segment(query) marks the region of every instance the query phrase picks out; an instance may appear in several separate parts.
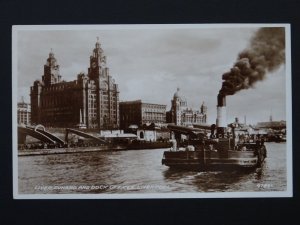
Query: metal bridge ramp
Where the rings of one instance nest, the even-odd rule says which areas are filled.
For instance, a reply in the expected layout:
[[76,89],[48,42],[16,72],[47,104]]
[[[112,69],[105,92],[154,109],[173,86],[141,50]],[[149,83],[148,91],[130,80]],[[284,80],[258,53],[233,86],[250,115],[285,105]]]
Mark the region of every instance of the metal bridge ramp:
[[92,135],[78,130],[70,128],[67,128],[66,131],[65,141],[68,143],[68,134],[71,133],[75,134],[82,137],[91,139],[98,142],[103,143],[107,143],[106,141],[100,138],[96,137]]

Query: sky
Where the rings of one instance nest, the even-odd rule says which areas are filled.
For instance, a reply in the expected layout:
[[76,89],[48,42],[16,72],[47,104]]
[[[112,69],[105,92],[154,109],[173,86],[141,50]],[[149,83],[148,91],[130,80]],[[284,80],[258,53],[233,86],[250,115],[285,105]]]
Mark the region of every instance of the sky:
[[[107,59],[107,65],[113,78],[119,86],[120,94],[120,101],[136,100],[140,99],[146,102],[168,105],[166,110],[170,109],[171,100],[177,88],[180,88],[180,94],[187,100],[189,108],[198,109],[204,101],[208,108],[208,123],[215,123],[216,113],[217,96],[222,84],[222,74],[231,68],[240,52],[248,46],[250,39],[259,27],[245,27],[215,28],[196,26],[196,28],[182,26],[178,28],[174,27],[148,27],[144,25],[137,28],[123,27],[119,29],[112,27],[100,27],[89,29],[80,29],[40,30],[36,29],[26,30],[18,30],[16,39],[17,49],[17,81],[18,101],[23,96],[26,102],[30,102],[29,90],[35,80],[41,79],[44,65],[52,48],[57,62],[60,66],[60,73],[64,81],[73,81],[81,71],[87,74],[89,59],[98,37]],[[271,113],[274,120],[286,120],[285,63],[278,70],[267,74],[266,79],[257,83],[254,88],[240,91],[233,96],[227,96],[227,123],[233,121],[236,116],[243,122],[246,115],[247,123],[253,124],[260,121],[268,121]]]

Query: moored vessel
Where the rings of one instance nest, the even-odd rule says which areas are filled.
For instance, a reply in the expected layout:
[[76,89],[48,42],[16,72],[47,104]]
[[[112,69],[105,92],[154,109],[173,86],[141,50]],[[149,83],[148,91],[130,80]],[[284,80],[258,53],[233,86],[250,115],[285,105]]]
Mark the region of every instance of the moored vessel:
[[255,142],[243,143],[235,143],[233,137],[213,138],[208,138],[196,128],[191,128],[176,126],[169,126],[170,130],[174,132],[175,130],[175,136],[179,136],[180,133],[190,137],[184,141],[177,139],[172,140],[173,146],[169,151],[165,151],[163,155],[162,164],[172,168],[180,168],[209,169],[245,168],[253,168],[260,167],[263,163],[267,155],[267,151],[263,140],[256,140]]
[[254,168],[261,167],[267,155],[267,151],[264,143],[264,139],[260,137],[255,137],[255,139],[242,140],[238,140],[235,134],[235,126],[227,126],[226,121],[226,107],[225,97],[219,94],[218,98],[217,115],[217,125],[206,125],[194,127],[188,127],[173,125],[169,125],[168,127],[172,135],[171,141],[174,145],[169,151],[165,151],[163,155],[162,164],[172,168],[178,168],[213,169],[244,168]]

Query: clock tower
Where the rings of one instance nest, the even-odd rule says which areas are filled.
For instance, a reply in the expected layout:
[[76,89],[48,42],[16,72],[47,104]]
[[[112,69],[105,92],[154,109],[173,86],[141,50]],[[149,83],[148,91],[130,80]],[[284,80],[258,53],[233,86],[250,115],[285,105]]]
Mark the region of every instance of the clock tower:
[[88,69],[89,78],[93,80],[99,80],[100,75],[101,76],[103,77],[107,76],[108,68],[107,70],[106,63],[106,58],[103,54],[103,50],[99,42],[99,38],[97,36],[97,41],[94,48],[93,53],[90,57],[90,66]]
[[94,89],[89,90],[88,96],[94,96],[93,99],[88,99],[89,102],[91,102],[87,109],[87,114],[92,114],[96,112],[95,119],[89,122],[93,127],[97,127],[101,129],[115,129],[119,127],[119,91],[118,86],[115,81],[109,73],[109,69],[106,64],[106,58],[99,42],[99,38],[97,36],[97,41],[90,57],[90,66],[88,69],[88,75],[89,81],[91,86],[94,85]]
[[51,48],[51,53],[50,51],[49,56],[45,65],[44,66],[44,74],[42,77],[42,79],[45,85],[48,86],[52,84],[58,83],[61,82],[61,77],[59,69],[59,66],[52,50]]

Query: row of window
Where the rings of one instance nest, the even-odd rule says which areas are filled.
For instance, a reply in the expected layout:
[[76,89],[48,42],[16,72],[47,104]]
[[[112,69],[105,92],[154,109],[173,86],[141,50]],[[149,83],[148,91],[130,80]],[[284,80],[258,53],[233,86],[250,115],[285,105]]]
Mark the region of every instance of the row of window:
[[161,115],[165,115],[167,113],[163,112],[143,112],[142,115],[149,116]]
[[201,122],[205,122],[205,119],[203,118],[196,118],[186,117],[188,118],[184,117],[182,118],[182,122],[194,122],[198,123]]
[[145,116],[145,118],[143,115],[142,119],[145,120],[143,119],[152,120],[160,120],[165,121],[166,119],[166,117],[164,116],[157,116],[153,117],[149,116]]
[[31,120],[31,116],[28,112],[27,114],[21,114],[23,115],[18,114],[17,121],[18,119],[18,123],[27,123]]
[[160,113],[164,113],[167,111],[164,109],[144,109],[141,111],[146,112]]
[[92,109],[96,109],[97,107],[96,103],[92,102],[94,103],[89,103],[88,106],[88,108]]
[[[61,83],[57,85],[49,86],[51,87],[45,87],[43,90],[46,92],[44,93],[55,91],[65,91],[63,90],[73,88],[75,87],[75,83],[73,82],[72,82],[68,84],[64,83]],[[57,81],[59,81],[59,79],[57,80],[56,78],[53,79],[52,77],[51,82],[53,83],[57,83]]]
[[166,109],[166,105],[162,105],[150,104],[143,104],[142,108],[145,109]]
[[17,111],[18,115],[30,115],[30,111],[18,111],[18,113]]
[[50,107],[48,106],[52,107],[58,105],[68,105],[73,103],[71,102],[75,99],[73,98],[66,98],[62,96],[54,96],[56,97],[46,98],[42,98],[41,102],[41,106],[44,107]]
[[165,123],[165,120],[144,120],[143,119],[142,124],[151,123]]

